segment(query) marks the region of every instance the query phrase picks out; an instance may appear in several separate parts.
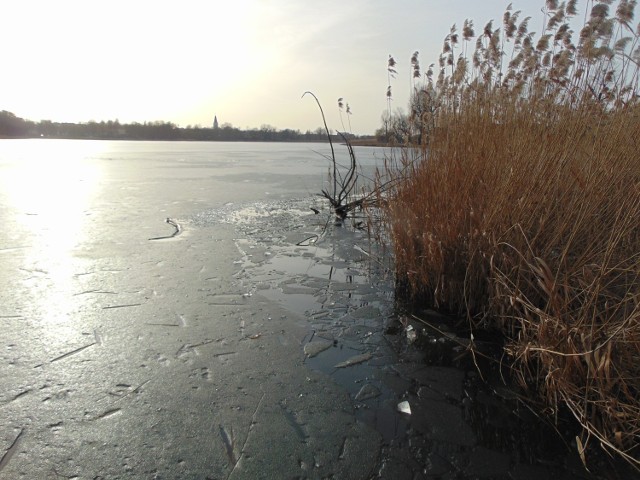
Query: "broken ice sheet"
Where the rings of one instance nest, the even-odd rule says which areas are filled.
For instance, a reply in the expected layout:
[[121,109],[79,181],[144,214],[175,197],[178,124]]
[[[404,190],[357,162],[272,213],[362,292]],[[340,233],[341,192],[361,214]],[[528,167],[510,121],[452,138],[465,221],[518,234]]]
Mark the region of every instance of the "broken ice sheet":
[[410,405],[408,401],[401,401],[397,406],[398,411],[409,415],[411,414],[411,410]]

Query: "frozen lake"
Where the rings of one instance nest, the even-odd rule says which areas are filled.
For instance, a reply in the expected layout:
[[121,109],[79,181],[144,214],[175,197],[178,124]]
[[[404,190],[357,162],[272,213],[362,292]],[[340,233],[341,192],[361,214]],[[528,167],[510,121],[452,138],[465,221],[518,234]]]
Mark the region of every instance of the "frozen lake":
[[[405,330],[390,331],[394,312],[392,279],[383,266],[371,261],[366,233],[334,225],[326,201],[316,195],[327,183],[329,145],[323,144],[136,142],[44,140],[1,140],[0,145],[0,437],[0,478],[105,478],[549,478],[581,478],[579,461],[554,458],[538,462],[536,449],[553,448],[553,441],[529,427],[539,422],[525,409],[519,410],[483,390],[473,368],[453,360],[465,356],[454,333],[417,332],[432,354],[412,348]],[[365,178],[385,159],[382,149],[355,147]],[[338,145],[339,161],[347,163],[347,150]]]

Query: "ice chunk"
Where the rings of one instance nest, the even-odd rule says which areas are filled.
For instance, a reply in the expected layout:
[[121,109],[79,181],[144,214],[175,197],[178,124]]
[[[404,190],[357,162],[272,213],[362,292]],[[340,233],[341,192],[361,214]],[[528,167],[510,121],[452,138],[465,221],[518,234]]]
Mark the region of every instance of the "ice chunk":
[[411,410],[410,405],[408,401],[401,401],[397,406],[398,411],[409,415],[411,414]]
[[367,361],[373,356],[369,353],[365,353],[363,354],[354,356],[345,361],[338,364],[333,367],[335,368],[343,368],[358,364]]
[[333,342],[328,341],[324,340],[318,340],[307,343],[304,347],[304,352],[307,357],[313,357],[332,346]]

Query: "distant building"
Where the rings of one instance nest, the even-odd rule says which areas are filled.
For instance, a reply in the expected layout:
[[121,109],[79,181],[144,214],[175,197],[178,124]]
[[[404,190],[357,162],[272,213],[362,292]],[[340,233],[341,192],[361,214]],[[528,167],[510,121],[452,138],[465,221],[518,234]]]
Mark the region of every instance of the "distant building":
[[213,127],[214,129],[218,129],[219,127],[217,116],[214,116]]

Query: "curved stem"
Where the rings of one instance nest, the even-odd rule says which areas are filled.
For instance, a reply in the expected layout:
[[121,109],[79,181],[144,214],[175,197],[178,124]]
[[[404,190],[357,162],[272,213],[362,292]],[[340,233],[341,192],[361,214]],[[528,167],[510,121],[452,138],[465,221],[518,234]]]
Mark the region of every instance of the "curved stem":
[[302,96],[303,97],[308,94],[312,96],[315,100],[320,110],[324,125],[325,129],[329,142],[330,146],[333,165],[333,177],[334,181],[333,192],[333,198],[337,197],[336,196],[337,184],[336,170],[337,170],[335,154],[330,132],[327,125],[325,115],[323,111],[322,107],[318,99],[315,94],[307,90]]

